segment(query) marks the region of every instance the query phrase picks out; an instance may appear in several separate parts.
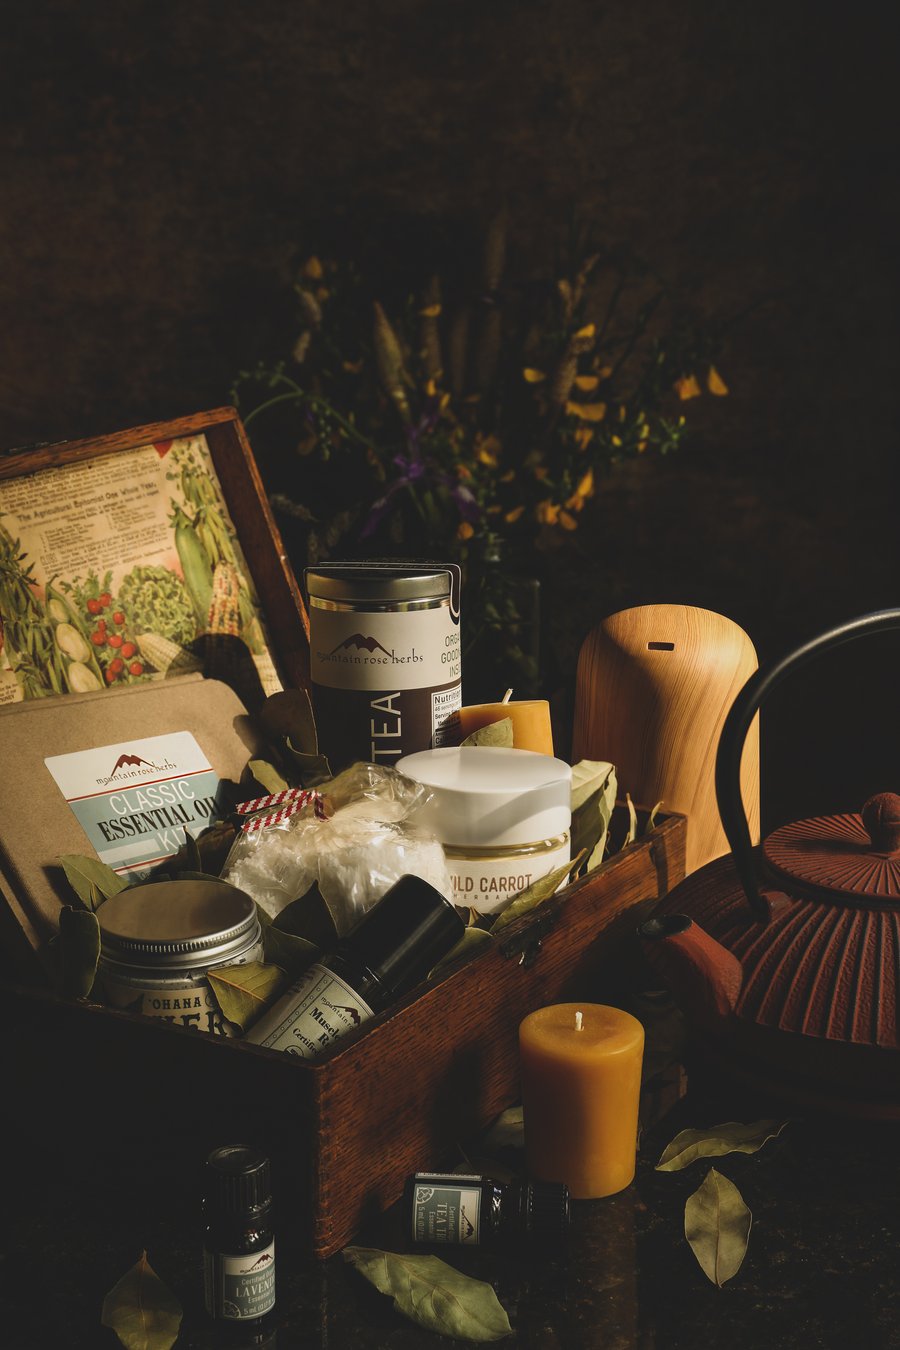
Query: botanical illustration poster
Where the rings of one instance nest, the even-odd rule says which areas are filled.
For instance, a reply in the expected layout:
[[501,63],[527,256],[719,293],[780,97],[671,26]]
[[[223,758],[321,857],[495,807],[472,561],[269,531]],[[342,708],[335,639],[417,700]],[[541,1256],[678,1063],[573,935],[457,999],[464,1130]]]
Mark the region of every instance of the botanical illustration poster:
[[200,435],[152,444],[0,482],[0,704],[65,693],[88,692],[203,669],[203,635],[216,634],[239,638],[250,652],[266,694],[280,688],[255,590],[216,476],[205,437]]

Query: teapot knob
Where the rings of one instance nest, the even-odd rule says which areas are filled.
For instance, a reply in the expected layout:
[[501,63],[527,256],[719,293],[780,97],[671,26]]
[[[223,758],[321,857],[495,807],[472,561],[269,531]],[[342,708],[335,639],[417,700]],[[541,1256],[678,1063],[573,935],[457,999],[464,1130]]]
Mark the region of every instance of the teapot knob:
[[862,823],[870,838],[874,851],[885,854],[892,854],[900,851],[900,794],[885,792],[874,795],[868,799],[862,810]]

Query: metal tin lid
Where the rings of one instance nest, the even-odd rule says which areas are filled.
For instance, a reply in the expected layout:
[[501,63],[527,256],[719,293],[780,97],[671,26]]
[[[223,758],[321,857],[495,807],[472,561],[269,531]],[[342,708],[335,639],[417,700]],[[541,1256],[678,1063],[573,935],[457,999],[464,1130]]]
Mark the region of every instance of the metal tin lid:
[[571,767],[563,761],[537,752],[501,747],[456,747],[423,751],[398,759],[396,769],[431,789],[432,795],[417,817],[423,828],[430,828],[444,844],[453,846],[498,847],[529,844],[565,833],[571,826]]
[[186,880],[154,883],[129,888],[108,899],[98,912],[104,956],[123,964],[180,969],[195,967],[198,963],[214,964],[238,953],[259,938],[259,922],[254,901],[245,893],[225,882],[215,881]]
[[451,575],[449,570],[414,571],[404,569],[402,565],[364,566],[333,565],[305,569],[306,582],[310,595],[323,599],[356,602],[388,603],[394,601],[403,601],[451,598]]

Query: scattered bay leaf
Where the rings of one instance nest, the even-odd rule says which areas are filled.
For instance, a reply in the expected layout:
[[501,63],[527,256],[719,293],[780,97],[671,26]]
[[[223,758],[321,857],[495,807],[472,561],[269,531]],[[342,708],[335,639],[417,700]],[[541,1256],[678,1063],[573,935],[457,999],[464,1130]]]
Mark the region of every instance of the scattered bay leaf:
[[480,1147],[490,1150],[496,1148],[524,1148],[524,1111],[522,1106],[513,1106],[504,1111],[496,1119],[479,1142]]
[[711,1168],[702,1184],[686,1201],[684,1220],[685,1236],[705,1274],[719,1287],[736,1274],[742,1264],[748,1245],[752,1216],[736,1186],[726,1177]]
[[287,740],[285,754],[296,785],[305,788],[314,788],[331,779],[332,773],[327,758],[323,755],[298,751],[290,740]]
[[97,917],[93,910],[63,907],[59,916],[59,940],[58,947],[62,982],[65,993],[74,998],[84,998],[89,995],[93,986],[100,952],[100,931]]
[[263,929],[263,943],[266,962],[283,969],[292,980],[304,972],[322,952],[319,946],[303,938],[278,928],[273,922]]
[[429,973],[428,978],[430,979],[461,956],[468,953],[485,942],[491,940],[491,934],[483,928],[472,926],[468,926],[459,941],[451,950]]
[[480,746],[513,747],[514,743],[513,726],[512,720],[507,717],[479,728],[472,732],[459,743],[465,747]]
[[497,915],[491,930],[495,933],[542,903],[553,895],[567,876],[577,869],[585,855],[583,849],[569,862],[562,865],[543,877],[539,878],[517,895],[509,905]]
[[252,758],[249,762],[249,768],[255,780],[270,794],[275,794],[287,789],[291,786],[274,766],[266,761]]
[[184,832],[185,841],[184,847],[186,870],[203,874],[203,864],[198,843],[194,837],[185,827]]
[[63,868],[67,879],[78,897],[88,908],[94,908],[91,897],[91,886],[95,887],[101,898],[101,903],[126,888],[128,883],[121,878],[109,867],[96,858],[74,854],[60,856],[59,861]]
[[258,719],[265,733],[276,740],[283,738],[291,742],[299,753],[314,755],[318,752],[317,732],[309,694],[302,687],[278,692],[267,698],[258,715]]
[[646,824],[644,834],[649,833],[655,826],[658,813],[663,805],[663,800],[660,800],[652,807]]
[[243,1030],[261,1015],[280,993],[286,981],[285,972],[278,966],[255,962],[218,968],[207,973],[208,982],[223,1016]]
[[638,832],[638,820],[637,811],[629,793],[626,793],[626,801],[629,817],[629,826],[622,847],[624,848],[636,840]]
[[508,1317],[490,1284],[465,1276],[435,1256],[401,1255],[369,1248],[349,1246],[342,1254],[376,1289],[392,1298],[396,1309],[418,1325],[444,1335],[474,1342],[498,1341],[512,1332]]
[[155,1273],[144,1250],[139,1260],[117,1283],[107,1294],[102,1305],[101,1324],[112,1329],[126,1350],[169,1350],[177,1338],[182,1318],[182,1308],[176,1297]]
[[734,1152],[749,1154],[755,1153],[770,1139],[776,1137],[788,1122],[775,1119],[764,1119],[751,1123],[729,1122],[704,1129],[685,1129],[674,1138],[662,1154],[655,1170],[666,1171],[675,1171],[683,1169],[699,1158],[724,1155]]
[[606,848],[609,824],[615,804],[617,788],[616,770],[610,762],[583,760],[573,767],[571,796],[572,816],[571,836],[573,854],[585,849],[588,855],[587,871],[592,870],[602,862]]
[[338,940],[337,929],[331,912],[316,881],[301,897],[285,906],[274,919],[273,925],[280,930],[301,938],[326,951],[332,950]]

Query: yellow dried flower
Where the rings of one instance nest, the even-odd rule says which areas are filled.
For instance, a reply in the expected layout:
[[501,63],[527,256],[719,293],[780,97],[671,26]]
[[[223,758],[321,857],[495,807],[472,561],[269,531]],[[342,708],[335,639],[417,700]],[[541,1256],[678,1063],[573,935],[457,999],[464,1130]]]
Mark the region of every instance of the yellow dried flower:
[[581,452],[585,451],[590,443],[594,436],[594,429],[586,426],[581,426],[576,429],[575,434],[575,442],[578,449]]
[[643,440],[638,443],[636,448],[639,453],[643,453],[647,448],[648,444],[648,440]]
[[523,371],[523,377],[525,381],[531,384],[540,383],[546,379],[546,374],[540,370],[526,367]]
[[312,280],[321,280],[325,274],[321,263],[317,256],[311,256],[303,265],[301,269],[301,275]]
[[599,383],[599,377],[595,375],[578,375],[574,382],[576,387],[580,390],[585,392],[589,392],[596,388]]
[[501,443],[495,435],[490,435],[477,444],[477,458],[480,463],[492,468],[497,467],[500,453],[502,449]]
[[576,494],[582,498],[587,498],[593,495],[594,491],[594,478],[593,469],[589,468],[581,478],[576,488]]
[[515,523],[522,515],[525,509],[524,505],[520,505],[507,512],[504,517],[505,521],[510,524]]
[[506,483],[514,481],[516,475],[514,470],[510,469],[499,477],[499,482]]
[[589,323],[576,332],[575,337],[579,339],[592,339],[595,335],[596,331],[596,327],[594,323]]
[[471,523],[467,521],[462,521],[457,528],[457,538],[463,541],[473,538],[474,533],[474,529]]
[[607,411],[607,404],[602,402],[594,403],[579,403],[571,401],[566,403],[566,412],[582,420],[598,422],[605,418]]
[[611,441],[612,445],[616,447],[622,447],[623,443],[622,439],[618,436],[612,436]]
[[693,374],[676,381],[674,387],[678,395],[680,400],[685,401],[701,395],[701,390],[696,378]]
[[426,306],[418,311],[419,316],[429,318],[434,318],[439,317],[442,311],[442,306],[438,303],[434,303]]
[[707,387],[710,393],[717,396],[725,396],[730,392],[715,367],[711,365],[707,377]]
[[549,471],[546,466],[538,464],[534,466],[532,471],[534,476],[537,480],[542,481],[546,479]]
[[558,522],[566,531],[574,531],[578,526],[578,520],[567,511],[563,510],[559,514],[559,518]]
[[557,523],[560,513],[560,507],[548,499],[538,503],[535,509],[536,517],[539,523],[552,525]]

